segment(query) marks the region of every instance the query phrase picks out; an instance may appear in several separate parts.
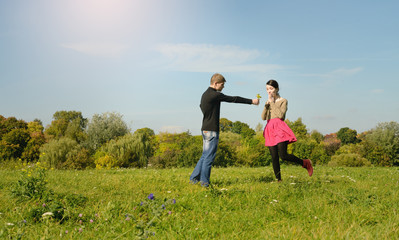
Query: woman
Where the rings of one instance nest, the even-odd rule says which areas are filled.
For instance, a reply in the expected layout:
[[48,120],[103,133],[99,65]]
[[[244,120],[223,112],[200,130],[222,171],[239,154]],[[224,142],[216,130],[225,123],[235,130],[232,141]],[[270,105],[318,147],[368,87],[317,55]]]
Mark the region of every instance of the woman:
[[303,160],[293,155],[287,153],[287,148],[288,144],[297,141],[296,137],[292,131],[284,121],[287,109],[287,100],[279,96],[279,86],[277,81],[273,80],[269,80],[266,84],[266,88],[268,95],[268,99],[266,103],[261,116],[263,120],[267,120],[267,123],[263,133],[265,140],[265,146],[268,146],[272,157],[273,169],[276,177],[279,182],[281,179],[279,156],[283,160],[290,161],[301,165],[307,170],[310,177],[313,173],[313,169],[311,161],[308,159]]

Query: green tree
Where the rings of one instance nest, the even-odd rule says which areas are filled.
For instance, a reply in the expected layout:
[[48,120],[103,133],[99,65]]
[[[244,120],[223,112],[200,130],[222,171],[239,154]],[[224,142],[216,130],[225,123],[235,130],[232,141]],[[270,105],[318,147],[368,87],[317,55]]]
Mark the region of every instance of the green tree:
[[340,140],[337,138],[337,134],[335,133],[331,133],[333,134],[329,134],[325,135],[323,140],[322,143],[328,156],[333,156],[338,149],[340,148],[341,144]]
[[68,137],[80,143],[80,142],[84,141],[85,137],[85,133],[84,133],[87,123],[87,119],[83,117],[81,112],[75,111],[57,111],[53,116],[54,121],[49,125],[45,131],[45,135],[50,139],[59,139],[63,137]]
[[296,121],[292,122],[289,120],[288,119],[284,121],[287,123],[287,124],[291,129],[294,133],[297,139],[299,139],[307,136],[308,132],[307,133],[306,125],[302,122],[302,118],[298,118]]
[[379,123],[376,128],[372,129],[370,133],[366,135],[366,139],[383,150],[389,157],[390,165],[399,165],[399,123],[391,121],[393,122],[389,122]]
[[233,122],[225,118],[221,118],[220,121],[220,131],[223,132],[227,132],[232,131],[233,123]]
[[249,127],[249,125],[245,123],[239,122],[241,121],[237,121],[233,123],[231,131],[234,133],[240,134],[244,138],[250,138],[254,136],[255,135],[255,131]]
[[49,168],[54,168],[59,169],[68,168],[65,163],[66,163],[71,152],[79,152],[81,147],[75,140],[65,137],[58,139],[53,139],[51,140],[40,148],[40,162],[42,162]]
[[25,129],[27,128],[27,124],[26,122],[22,120],[18,120],[14,117],[12,117],[6,118],[1,115],[0,116],[0,140],[1,140],[3,135],[8,133],[9,132],[14,129]]
[[357,135],[357,131],[355,130],[350,129],[347,127],[343,127],[345,128],[341,128],[337,133],[337,137],[341,142],[344,145],[353,143],[357,143],[358,142]]
[[10,131],[2,136],[2,140],[0,142],[0,159],[15,159],[20,158],[22,154],[30,139],[30,135],[28,130],[24,128],[15,128]]
[[146,127],[146,128],[137,129],[134,133],[135,134],[146,134],[148,136],[153,137],[155,136],[155,132],[151,129]]
[[104,113],[102,114],[95,114],[91,120],[88,125],[87,134],[87,139],[84,144],[84,146],[93,152],[93,153],[104,144],[109,141],[118,137],[124,136],[130,131],[127,125],[123,120],[121,114],[115,113]]
[[0,115],[0,159],[13,159],[20,158],[27,144],[30,139],[28,128],[28,124],[22,120],[18,120],[14,117],[6,118]]
[[321,143],[324,139],[324,138],[323,134],[322,134],[316,130],[313,130],[310,134],[311,139],[314,139],[317,143]]
[[43,133],[44,128],[43,127],[40,121],[33,121],[28,123],[28,131],[30,135],[30,138],[22,154],[21,158],[29,162],[32,162],[38,160],[40,156],[40,148],[44,143],[45,145],[45,137]]

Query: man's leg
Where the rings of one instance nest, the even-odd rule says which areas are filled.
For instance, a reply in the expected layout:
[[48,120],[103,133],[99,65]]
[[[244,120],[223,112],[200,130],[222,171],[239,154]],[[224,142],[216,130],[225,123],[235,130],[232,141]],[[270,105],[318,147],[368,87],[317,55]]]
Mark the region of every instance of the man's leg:
[[206,150],[207,148],[208,150],[208,144],[209,144],[204,135],[204,132],[202,132],[203,142],[203,150],[202,155],[196,165],[190,177],[190,182],[195,184],[196,183],[200,181],[200,177],[203,163],[204,157],[204,156],[208,154]]
[[204,144],[203,162],[202,165],[200,177],[200,181],[202,186],[207,187],[209,186],[210,180],[211,168],[215,158],[218,144],[219,140],[219,132],[213,131],[204,131],[203,133],[204,143],[206,140],[206,144]]

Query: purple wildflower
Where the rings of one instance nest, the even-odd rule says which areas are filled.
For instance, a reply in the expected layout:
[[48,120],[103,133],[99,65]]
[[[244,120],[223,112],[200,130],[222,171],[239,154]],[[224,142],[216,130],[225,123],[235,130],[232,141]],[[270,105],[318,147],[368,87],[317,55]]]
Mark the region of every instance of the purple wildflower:
[[44,203],[41,205],[44,207],[46,207],[46,204]]
[[173,204],[176,204],[176,200],[174,199],[172,199]]
[[150,195],[149,193],[148,199],[153,200],[155,199],[153,198],[155,198],[153,193],[151,193]]
[[79,232],[82,232],[84,230],[81,228],[79,228]]
[[93,223],[94,222],[93,219],[90,219],[90,223]]
[[169,216],[171,213],[172,215],[172,211],[168,211]]
[[164,210],[165,209],[165,205],[164,204],[161,206]]
[[81,214],[77,215],[81,218],[83,215],[84,214]]
[[67,231],[66,229],[65,234],[68,234],[68,230]]

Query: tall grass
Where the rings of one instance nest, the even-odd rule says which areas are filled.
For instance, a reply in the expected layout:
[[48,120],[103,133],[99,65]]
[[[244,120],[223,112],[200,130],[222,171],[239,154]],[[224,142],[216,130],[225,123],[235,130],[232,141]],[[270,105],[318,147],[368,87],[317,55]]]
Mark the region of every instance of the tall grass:
[[[143,169],[66,171],[51,170],[47,172],[48,187],[58,198],[64,207],[63,219],[40,217],[35,220],[31,218],[32,210],[51,204],[52,199],[17,200],[11,193],[12,184],[18,181],[20,170],[0,170],[0,236],[4,238],[18,239],[119,239],[149,238],[154,239],[395,239],[399,238],[399,168],[336,168],[317,166],[313,177],[308,177],[304,168],[282,165],[283,182],[279,183],[275,182],[271,168],[213,168],[211,178],[212,186],[207,189],[187,183],[192,169],[169,169],[165,170]],[[152,200],[148,198],[151,193],[156,197]]]

